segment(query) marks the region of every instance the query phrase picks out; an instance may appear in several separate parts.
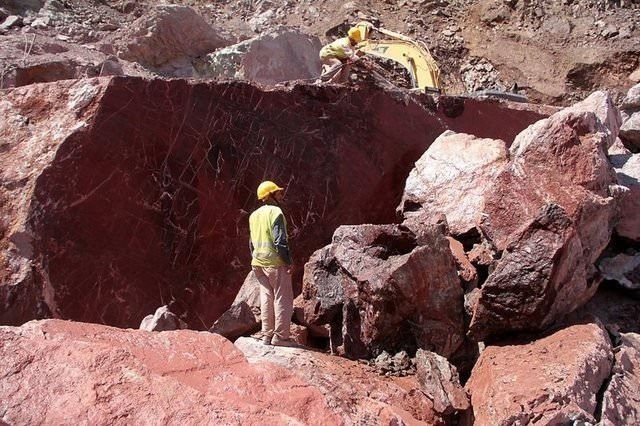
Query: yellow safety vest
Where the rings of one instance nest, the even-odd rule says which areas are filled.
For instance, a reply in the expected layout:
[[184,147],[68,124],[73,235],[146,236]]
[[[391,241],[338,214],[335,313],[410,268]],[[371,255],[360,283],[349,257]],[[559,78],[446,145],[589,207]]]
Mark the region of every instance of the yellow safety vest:
[[[250,236],[253,247],[252,260],[251,265],[262,267],[275,267],[284,265],[285,263],[278,254],[276,247],[273,241],[272,229],[275,221],[278,216],[283,214],[279,207],[271,205],[264,205],[252,213],[249,218],[250,232]],[[286,218],[285,220],[285,230],[286,228]]]
[[343,37],[345,38],[340,38],[325,46],[321,49],[319,55],[321,59],[331,57],[335,57],[339,59],[346,59],[350,57],[346,52],[346,50],[351,50],[351,43],[348,37]]

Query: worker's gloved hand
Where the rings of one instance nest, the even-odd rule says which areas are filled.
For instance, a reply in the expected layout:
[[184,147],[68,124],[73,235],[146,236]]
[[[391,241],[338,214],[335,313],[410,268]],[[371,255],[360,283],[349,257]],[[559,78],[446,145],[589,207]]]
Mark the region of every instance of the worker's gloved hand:
[[357,54],[357,57],[361,57],[365,55],[366,53],[360,50],[356,50],[355,53],[356,56]]

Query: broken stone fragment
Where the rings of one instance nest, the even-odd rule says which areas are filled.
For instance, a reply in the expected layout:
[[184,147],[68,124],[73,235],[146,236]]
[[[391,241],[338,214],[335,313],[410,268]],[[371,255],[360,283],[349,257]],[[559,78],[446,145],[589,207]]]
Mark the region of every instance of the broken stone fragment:
[[637,84],[630,88],[622,102],[621,108],[625,110],[633,110],[640,107],[640,84]]
[[6,30],[17,27],[22,25],[23,23],[22,17],[17,15],[9,15],[0,25],[0,29],[4,29]]
[[620,347],[616,348],[614,364],[610,381],[604,392],[602,400],[602,410],[600,418],[603,425],[629,425],[640,424],[640,334],[634,333],[625,333],[620,336],[621,340]]
[[640,152],[640,111],[631,114],[628,119],[626,119],[622,126],[621,125],[619,136],[627,146],[635,152]]
[[417,377],[421,386],[421,390],[433,401],[434,409],[439,413],[445,416],[455,415],[464,416],[464,412],[471,408],[469,397],[462,386],[456,368],[447,361],[447,359],[435,353],[419,349],[416,354],[416,363]]
[[622,286],[630,290],[640,290],[640,252],[632,255],[622,253],[611,257],[603,257],[598,263],[598,268],[603,274],[605,279],[616,281]]
[[184,329],[188,328],[187,324],[182,321],[179,317],[169,310],[168,306],[165,305],[158,308],[153,315],[146,316],[142,321],[139,327],[140,330],[151,331],[164,331]]
[[259,330],[261,321],[260,292],[259,284],[253,272],[250,272],[247,276],[235,299],[232,303],[230,308],[226,311],[217,319],[209,330],[210,331],[224,336],[233,341],[240,336],[250,334]]
[[618,183],[626,189],[619,204],[618,220],[615,226],[615,230],[617,234],[625,238],[640,242],[640,154],[634,154],[625,148],[620,140],[609,151],[609,159],[616,172]]

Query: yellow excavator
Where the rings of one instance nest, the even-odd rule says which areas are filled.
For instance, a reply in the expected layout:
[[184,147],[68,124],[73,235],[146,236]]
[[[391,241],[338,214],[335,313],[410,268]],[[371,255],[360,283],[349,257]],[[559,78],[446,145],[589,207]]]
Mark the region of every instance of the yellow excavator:
[[[407,85],[414,91],[441,94],[445,94],[440,79],[440,69],[425,43],[413,39],[405,35],[381,28],[376,28],[371,22],[361,21],[348,31],[358,30],[361,40],[355,47],[360,55],[365,55],[399,64],[408,76],[409,84],[405,84],[403,78],[403,88]],[[507,92],[499,90],[482,90],[474,92],[458,95],[462,97],[481,98],[499,98],[519,102],[528,102],[527,96],[513,91]],[[333,75],[349,63],[344,63],[339,66],[327,71],[327,75],[323,75],[320,79]]]
[[[381,28],[377,28],[369,22],[363,21],[354,26],[360,34],[361,41],[355,48],[362,53],[384,59],[388,59],[396,62],[406,69],[409,75],[411,87],[416,90],[430,92],[441,93],[440,70],[425,43],[413,39],[398,33]],[[385,38],[373,38],[373,34],[377,32]]]

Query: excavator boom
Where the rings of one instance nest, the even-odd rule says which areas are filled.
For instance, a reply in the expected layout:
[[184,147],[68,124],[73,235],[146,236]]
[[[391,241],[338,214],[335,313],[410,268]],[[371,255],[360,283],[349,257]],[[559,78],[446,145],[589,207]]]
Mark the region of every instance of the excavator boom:
[[[398,33],[384,29],[375,28],[371,23],[362,21],[355,26],[359,31],[362,41],[357,45],[357,49],[363,52],[376,57],[393,60],[401,65],[409,72],[412,87],[419,90],[440,92],[441,88],[440,81],[440,69],[425,44]],[[379,39],[372,39],[373,30],[387,37]]]

